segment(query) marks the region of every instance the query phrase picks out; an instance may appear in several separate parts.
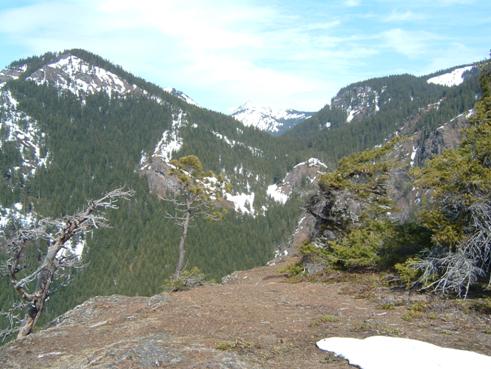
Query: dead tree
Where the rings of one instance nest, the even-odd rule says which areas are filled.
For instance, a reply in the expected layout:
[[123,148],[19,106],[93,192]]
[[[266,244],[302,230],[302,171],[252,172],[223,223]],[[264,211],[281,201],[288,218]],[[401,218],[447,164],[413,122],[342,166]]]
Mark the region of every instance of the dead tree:
[[491,201],[482,201],[472,205],[466,210],[469,214],[469,221],[466,228],[467,232],[466,236],[454,251],[436,249],[436,255],[431,255],[417,264],[415,267],[421,271],[421,275],[420,280],[423,284],[425,289],[432,289],[444,293],[454,293],[461,297],[466,298],[471,287],[477,283],[484,282],[491,286]]
[[170,164],[170,169],[166,175],[172,177],[177,184],[175,188],[166,192],[165,196],[159,196],[159,198],[172,204],[174,210],[174,214],[167,213],[167,217],[175,222],[181,229],[181,235],[178,247],[179,254],[173,279],[178,279],[185,266],[185,262],[186,250],[185,245],[189,229],[192,219],[196,216],[202,216],[210,220],[220,220],[223,216],[224,208],[220,206],[221,198],[226,185],[223,179],[216,176],[211,172],[205,172],[199,158],[193,155],[174,160]]
[[[20,300],[11,310],[2,314],[9,320],[10,327],[0,333],[5,337],[18,331],[17,338],[22,338],[30,334],[42,314],[45,304],[52,290],[52,284],[80,263],[79,258],[67,251],[70,241],[76,236],[94,229],[109,227],[109,223],[104,215],[103,211],[107,209],[117,209],[117,199],[128,199],[134,195],[133,191],[118,188],[93,201],[89,202],[86,208],[78,213],[55,220],[46,218],[39,220],[35,226],[28,228],[19,228],[14,235],[5,242],[3,250],[7,256],[6,269],[11,285],[15,290]],[[26,260],[35,242],[45,240],[48,245],[38,264],[34,271],[28,268]],[[25,310],[23,319],[19,310]]]

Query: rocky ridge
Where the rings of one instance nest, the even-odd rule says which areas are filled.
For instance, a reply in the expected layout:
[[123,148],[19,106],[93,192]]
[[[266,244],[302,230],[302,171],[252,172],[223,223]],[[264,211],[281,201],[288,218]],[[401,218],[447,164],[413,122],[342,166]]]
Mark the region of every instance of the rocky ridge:
[[[344,360],[334,358],[316,348],[315,341],[330,336],[344,336],[365,337],[369,335],[388,335],[414,338],[445,346],[476,351],[486,354],[491,353],[491,343],[484,328],[490,319],[474,313],[465,312],[452,302],[392,291],[384,287],[374,287],[375,276],[366,275],[352,278],[333,274],[329,283],[286,283],[285,277],[279,271],[287,264],[282,264],[234,273],[226,278],[224,284],[203,286],[188,291],[144,297],[109,296],[92,298],[56,319],[48,328],[0,348],[0,360],[4,369],[30,368],[71,369],[94,368],[136,369],[165,367],[169,368],[252,369],[256,368],[283,369],[289,368],[338,369],[351,368]],[[408,321],[406,316],[414,304],[426,304],[427,312]],[[393,309],[383,309],[388,303]]]

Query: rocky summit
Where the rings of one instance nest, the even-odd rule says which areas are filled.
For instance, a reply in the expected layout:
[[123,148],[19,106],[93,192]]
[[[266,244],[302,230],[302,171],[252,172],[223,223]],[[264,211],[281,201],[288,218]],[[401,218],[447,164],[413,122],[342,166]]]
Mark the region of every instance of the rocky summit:
[[[377,275],[332,275],[327,283],[289,282],[281,272],[293,259],[276,265],[233,273],[225,278],[222,284],[212,284],[185,291],[148,297],[127,297],[118,295],[92,298],[57,318],[46,329],[0,348],[0,360],[4,369],[23,368],[77,369],[88,368],[180,368],[253,369],[258,368],[279,369],[290,368],[337,369],[350,368],[346,361],[322,352],[315,347],[315,342],[329,336],[362,336],[377,335],[408,336],[440,345],[472,350],[483,353],[491,351],[491,342],[483,330],[487,319],[475,313],[468,313],[456,303],[427,296],[394,291],[377,285]],[[425,312],[413,317],[414,306],[424,306]]]

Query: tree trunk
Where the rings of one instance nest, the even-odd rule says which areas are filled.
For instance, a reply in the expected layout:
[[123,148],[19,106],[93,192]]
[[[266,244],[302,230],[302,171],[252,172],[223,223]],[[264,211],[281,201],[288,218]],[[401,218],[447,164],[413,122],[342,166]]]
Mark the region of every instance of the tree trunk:
[[28,307],[23,324],[19,330],[17,337],[17,339],[22,338],[30,334],[39,319],[44,308],[44,305],[49,293],[50,286],[52,282],[54,274],[56,268],[53,262],[48,262],[46,266],[38,273],[37,292],[34,296],[33,300]]
[[183,224],[183,229],[179,244],[179,256],[174,275],[174,278],[177,279],[179,278],[181,273],[184,266],[185,258],[185,243],[187,236],[188,229],[190,220],[190,210],[191,204],[189,200],[186,200],[186,208],[187,206],[185,218]]

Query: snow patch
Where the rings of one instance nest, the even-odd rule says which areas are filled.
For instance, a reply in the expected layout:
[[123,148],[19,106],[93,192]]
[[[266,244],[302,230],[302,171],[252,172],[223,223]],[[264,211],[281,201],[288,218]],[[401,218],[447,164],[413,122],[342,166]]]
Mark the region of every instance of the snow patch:
[[239,193],[235,195],[228,193],[225,194],[225,199],[232,202],[234,205],[234,211],[239,212],[253,216],[255,216],[254,202],[255,194],[254,192],[248,194],[246,193]]
[[164,161],[168,162],[172,159],[172,155],[176,152],[180,150],[183,144],[182,136],[181,138],[180,134],[180,130],[183,124],[185,117],[185,113],[181,110],[177,111],[179,112],[173,114],[173,120],[171,126],[169,130],[164,131],[161,139],[157,145],[152,156],[161,157]]
[[316,158],[309,158],[307,161],[299,163],[294,166],[294,168],[296,168],[300,166],[305,166],[305,165],[309,167],[318,166],[322,167],[327,168],[327,165],[326,165],[318,159]]
[[[86,245],[86,242],[82,235],[80,235],[75,239],[71,239],[67,241],[62,249],[60,249],[57,255],[57,258],[64,258],[75,259],[80,261],[82,258],[83,251]],[[60,228],[65,225],[64,224],[60,224]]]
[[417,154],[418,148],[417,146],[413,146],[412,152],[411,155],[411,160],[410,164],[412,168],[413,167],[415,162],[415,159]]
[[437,84],[449,87],[460,85],[464,82],[464,73],[473,69],[475,67],[473,65],[455,69],[453,71],[427,79],[427,83]]
[[32,213],[21,213],[22,208],[22,204],[17,203],[11,208],[4,208],[0,205],[0,232],[4,228],[11,222],[15,223],[19,223],[23,227],[29,227],[33,225],[36,219]]
[[349,123],[354,119],[355,115],[359,113],[357,110],[352,110],[352,108],[350,107],[347,112],[348,114],[346,121],[348,123]]
[[211,131],[212,134],[216,137],[223,141],[229,146],[233,148],[234,147],[238,146],[243,147],[247,149],[255,156],[263,156],[263,151],[260,149],[255,147],[249,146],[241,142],[236,141],[232,139],[230,139],[226,136],[219,133],[215,131]]
[[15,142],[21,157],[21,165],[9,169],[13,171],[21,170],[25,179],[34,175],[38,168],[47,165],[49,153],[43,153],[41,147],[44,142],[45,134],[39,130],[38,124],[34,119],[18,109],[19,102],[13,96],[10,90],[4,90],[0,92],[0,132],[4,131],[4,135],[0,141],[0,150],[5,142]]
[[288,194],[283,193],[281,189],[275,184],[268,186],[267,191],[267,195],[275,201],[279,203],[284,204],[287,202],[289,197]]
[[416,368],[435,369],[439,368],[454,369],[470,368],[475,369],[491,369],[491,357],[474,352],[440,347],[426,342],[404,338],[377,336],[373,336],[364,339],[332,337],[318,341],[317,346],[322,350],[331,352],[348,360],[350,364],[365,369],[412,369]]

